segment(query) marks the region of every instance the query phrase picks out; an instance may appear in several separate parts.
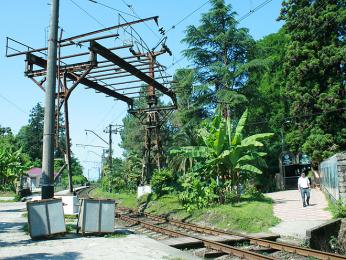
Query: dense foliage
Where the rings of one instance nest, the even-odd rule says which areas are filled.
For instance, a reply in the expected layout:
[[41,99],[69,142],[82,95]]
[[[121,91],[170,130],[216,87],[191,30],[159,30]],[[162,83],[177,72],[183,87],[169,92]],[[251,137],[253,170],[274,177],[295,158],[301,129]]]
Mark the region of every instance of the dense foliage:
[[[248,111],[246,110],[237,124],[233,124],[231,118],[224,119],[220,112],[214,116],[213,121],[206,121],[204,127],[200,128],[198,132],[201,139],[201,144],[197,146],[182,147],[171,150],[171,154],[181,154],[186,157],[195,158],[196,164],[187,178],[188,182],[184,181],[183,184],[185,191],[183,198],[185,204],[192,204],[187,202],[187,198],[195,197],[199,200],[203,200],[203,194],[206,194],[205,203],[209,204],[212,196],[219,198],[220,203],[228,202],[226,193],[236,193],[239,199],[241,193],[240,188],[247,181],[253,179],[254,174],[261,174],[262,172],[257,166],[261,159],[266,153],[261,152],[257,149],[263,146],[262,140],[272,136],[274,134],[268,133],[257,134],[245,137],[243,131],[248,115]],[[194,184],[199,181],[199,185]]]
[[285,85],[285,93],[289,101],[289,110],[294,119],[294,124],[290,127],[287,139],[293,151],[302,150],[312,155],[315,164],[338,151],[346,149],[346,93],[345,89],[346,79],[346,40],[345,36],[346,30],[346,0],[325,0],[309,1],[289,0],[284,2],[280,17],[285,23],[284,27],[290,38],[285,57],[283,61],[286,80]]
[[[172,88],[176,91],[178,108],[161,128],[163,148],[166,168],[154,169],[151,184],[154,192],[159,196],[172,192],[178,193],[179,200],[189,209],[205,207],[213,203],[225,203],[234,201],[244,194],[253,197],[260,197],[259,191],[273,190],[274,176],[278,171],[278,157],[282,151],[289,150],[295,154],[303,152],[312,156],[314,168],[323,159],[335,153],[346,149],[346,65],[346,44],[345,40],[346,0],[284,0],[278,19],[284,21],[283,27],[277,32],[256,41],[250,35],[248,29],[240,27],[237,21],[237,15],[224,0],[210,0],[210,10],[201,15],[199,26],[187,26],[183,41],[187,46],[183,53],[190,63],[189,68],[181,68],[175,72]],[[12,184],[29,164],[39,166],[42,154],[43,107],[39,103],[31,112],[28,126],[24,126],[15,137],[8,128],[0,128],[0,182]],[[109,169],[105,158],[101,183],[104,190],[123,191],[135,191],[143,178],[143,163],[144,127],[138,118],[128,114],[123,120],[124,128],[121,133],[124,158],[113,158],[113,168]],[[75,158],[72,165],[76,183],[82,181],[82,169]],[[136,100],[136,107],[145,109],[147,101],[144,97]],[[57,170],[62,166],[61,162],[56,165]],[[62,175],[66,179],[66,169]],[[164,104],[163,98],[158,104]]]
[[[19,186],[21,177],[27,174],[28,170],[33,167],[41,167],[42,153],[42,146],[44,109],[38,102],[32,110],[29,116],[28,125],[23,126],[19,131],[17,135],[13,135],[11,129],[7,127],[0,127],[0,182],[1,184],[0,189],[3,189],[15,191]],[[83,174],[83,170],[80,163],[77,158],[72,157],[71,167],[72,169],[72,181],[74,185],[80,185],[86,183],[87,179]],[[60,149],[55,152],[56,159],[54,163],[54,171],[58,173],[64,164],[63,154],[64,146],[64,132],[63,128],[60,128],[59,143],[60,141]],[[55,183],[65,189],[68,186],[68,176],[66,167],[55,180],[60,183]]]
[[16,190],[16,186],[20,179],[25,173],[32,165],[28,155],[22,152],[22,149],[18,149],[15,138],[10,128],[0,126],[0,190],[14,191]]

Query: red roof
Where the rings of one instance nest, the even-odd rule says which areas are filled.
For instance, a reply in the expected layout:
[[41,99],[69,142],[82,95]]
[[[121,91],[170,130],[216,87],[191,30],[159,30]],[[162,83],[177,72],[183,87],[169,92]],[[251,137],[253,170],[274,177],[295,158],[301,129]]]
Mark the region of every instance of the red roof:
[[[36,167],[29,169],[27,172],[28,176],[32,178],[39,177],[41,177],[42,173],[42,169],[37,167]],[[57,174],[56,172],[55,172],[54,173],[55,178]]]

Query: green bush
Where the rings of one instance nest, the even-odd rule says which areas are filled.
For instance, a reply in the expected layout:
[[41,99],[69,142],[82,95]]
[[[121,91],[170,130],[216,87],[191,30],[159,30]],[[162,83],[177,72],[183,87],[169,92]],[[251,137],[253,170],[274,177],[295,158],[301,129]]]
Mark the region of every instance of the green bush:
[[264,195],[257,189],[255,185],[249,182],[248,181],[245,185],[245,189],[244,193],[250,197],[254,199],[260,199],[264,198]]
[[167,194],[173,191],[174,190],[176,178],[172,170],[165,168],[166,169],[156,170],[154,172],[151,181],[151,186],[154,193],[159,197],[163,195]]
[[182,184],[183,191],[179,195],[179,199],[183,205],[185,209],[189,212],[197,208],[204,208],[214,203],[218,197],[217,195],[217,184],[215,180],[211,178],[207,180],[202,179],[198,173],[192,172],[183,176],[181,180]]
[[225,194],[225,203],[232,203],[232,204],[237,202],[239,201],[239,197],[236,192],[237,191],[232,190],[234,191],[227,191]]
[[340,199],[334,204],[332,204],[331,208],[331,212],[334,218],[346,218],[346,207],[341,199]]

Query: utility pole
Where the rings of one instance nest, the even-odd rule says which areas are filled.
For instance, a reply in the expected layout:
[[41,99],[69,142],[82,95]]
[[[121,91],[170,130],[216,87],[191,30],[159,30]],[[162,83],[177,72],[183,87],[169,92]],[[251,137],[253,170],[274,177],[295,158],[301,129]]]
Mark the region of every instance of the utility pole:
[[110,123],[109,128],[109,170],[111,174],[112,171],[112,126]]
[[107,128],[103,131],[106,133],[109,133],[109,143],[108,141],[109,147],[109,166],[110,172],[112,169],[112,134],[117,134],[123,126],[122,125],[114,124],[116,125],[109,124]]
[[59,11],[59,0],[52,0],[51,8],[50,27],[48,46],[47,73],[47,83],[45,93],[45,103],[44,122],[43,145],[42,168],[42,176],[43,180],[42,189],[42,199],[54,198],[54,152],[55,108],[55,98],[56,78],[57,46],[58,29]]

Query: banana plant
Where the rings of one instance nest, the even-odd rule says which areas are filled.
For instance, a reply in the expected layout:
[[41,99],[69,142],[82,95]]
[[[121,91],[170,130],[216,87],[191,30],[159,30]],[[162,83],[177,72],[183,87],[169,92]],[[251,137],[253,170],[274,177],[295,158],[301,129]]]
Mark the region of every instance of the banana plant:
[[[243,114],[235,127],[232,127],[230,118],[225,119],[219,111],[213,120],[208,125],[208,123],[197,132],[201,138],[202,142],[201,146],[189,146],[171,150],[170,153],[187,157],[188,158],[193,158],[200,162],[198,169],[193,169],[203,174],[208,175],[218,179],[221,186],[221,192],[220,196],[229,189],[236,189],[238,196],[240,196],[240,190],[241,178],[243,174],[260,174],[263,172],[256,166],[256,162],[266,155],[266,153],[257,151],[264,146],[261,141],[273,136],[273,133],[264,133],[252,135],[248,137],[243,137],[243,132],[248,116],[248,109]],[[224,198],[220,198],[221,203]]]
[[2,146],[0,149],[0,179],[2,179],[3,184],[9,184],[13,187],[31,166],[31,163],[22,152],[21,149],[14,151],[9,147]]

